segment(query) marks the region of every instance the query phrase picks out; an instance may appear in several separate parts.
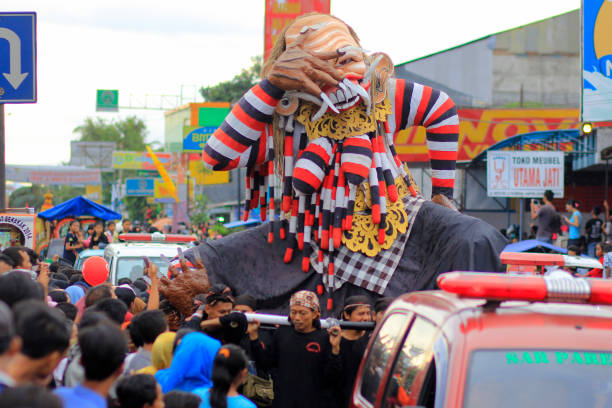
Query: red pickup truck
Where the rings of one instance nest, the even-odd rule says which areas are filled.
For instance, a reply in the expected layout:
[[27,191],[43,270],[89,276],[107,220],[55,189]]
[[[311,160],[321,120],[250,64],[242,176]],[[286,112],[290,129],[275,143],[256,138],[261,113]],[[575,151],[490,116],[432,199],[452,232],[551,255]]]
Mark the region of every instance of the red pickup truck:
[[385,407],[463,407],[467,408],[542,407],[612,407],[612,307],[606,306],[612,304],[612,282],[599,279],[574,278],[569,276],[538,276],[453,272],[439,276],[438,285],[442,290],[409,293],[395,300],[374,332],[360,366],[351,402],[353,408]]

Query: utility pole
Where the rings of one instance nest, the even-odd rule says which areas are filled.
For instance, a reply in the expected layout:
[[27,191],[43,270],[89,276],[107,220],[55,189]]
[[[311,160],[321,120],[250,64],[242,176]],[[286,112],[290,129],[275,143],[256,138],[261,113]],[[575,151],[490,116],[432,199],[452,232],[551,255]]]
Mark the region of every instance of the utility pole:
[[5,162],[5,135],[4,112],[4,104],[0,103],[0,164],[0,212],[4,212],[6,208],[6,185]]

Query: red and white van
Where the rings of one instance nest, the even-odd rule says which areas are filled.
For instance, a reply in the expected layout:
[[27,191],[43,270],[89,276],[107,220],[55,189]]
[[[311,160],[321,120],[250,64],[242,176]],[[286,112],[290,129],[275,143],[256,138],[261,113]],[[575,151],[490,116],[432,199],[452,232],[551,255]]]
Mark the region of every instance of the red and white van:
[[477,408],[532,407],[612,407],[612,306],[612,281],[561,276],[545,276],[452,272],[438,277],[438,286],[443,290],[408,293],[395,300],[386,312],[383,320],[373,333],[359,370],[351,402],[353,408],[383,407],[387,408],[412,407],[444,408],[451,407]]

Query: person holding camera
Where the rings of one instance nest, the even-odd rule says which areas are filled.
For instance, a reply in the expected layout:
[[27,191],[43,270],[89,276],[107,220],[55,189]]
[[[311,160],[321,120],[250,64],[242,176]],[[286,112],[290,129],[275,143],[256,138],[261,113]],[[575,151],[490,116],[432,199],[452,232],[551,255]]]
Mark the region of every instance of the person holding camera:
[[535,200],[531,201],[531,218],[538,221],[538,226],[536,236],[537,240],[552,244],[553,240],[553,234],[558,233],[560,229],[560,219],[552,202],[554,195],[551,190],[546,190],[542,198],[543,204],[541,204]]

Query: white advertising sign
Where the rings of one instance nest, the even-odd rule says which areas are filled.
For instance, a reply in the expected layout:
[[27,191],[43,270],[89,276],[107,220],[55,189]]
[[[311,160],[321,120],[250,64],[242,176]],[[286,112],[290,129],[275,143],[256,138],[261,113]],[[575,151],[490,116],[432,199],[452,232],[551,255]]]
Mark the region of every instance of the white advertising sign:
[[487,195],[491,197],[513,197],[536,198],[542,197],[545,190],[553,191],[555,198],[563,197],[564,187],[564,152],[533,151],[487,151]]

